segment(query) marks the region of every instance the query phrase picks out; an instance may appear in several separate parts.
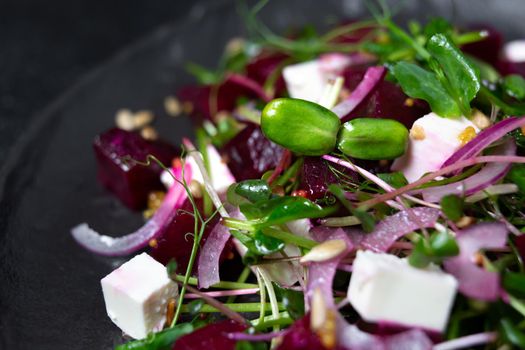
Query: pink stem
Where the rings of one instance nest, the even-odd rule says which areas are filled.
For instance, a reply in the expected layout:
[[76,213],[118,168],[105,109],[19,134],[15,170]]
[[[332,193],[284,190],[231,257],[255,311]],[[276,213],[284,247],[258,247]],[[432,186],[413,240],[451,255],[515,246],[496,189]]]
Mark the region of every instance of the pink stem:
[[497,337],[497,332],[484,332],[486,333],[481,333],[470,335],[440,343],[434,346],[432,350],[453,350],[457,349],[468,348],[478,345],[489,343],[494,341]]
[[198,294],[186,294],[185,297],[187,299],[197,299],[202,297],[201,295],[205,295],[209,297],[221,297],[225,296],[246,295],[253,294],[259,291],[259,288],[251,288],[247,289],[230,290],[222,291],[200,292],[200,295]]

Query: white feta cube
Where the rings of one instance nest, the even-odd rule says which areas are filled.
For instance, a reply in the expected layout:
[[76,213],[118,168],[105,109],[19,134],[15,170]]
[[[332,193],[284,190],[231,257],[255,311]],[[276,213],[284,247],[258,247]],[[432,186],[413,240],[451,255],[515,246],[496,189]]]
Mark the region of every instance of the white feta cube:
[[136,256],[112,272],[101,280],[102,287],[107,313],[111,320],[125,333],[136,339],[144,338],[151,332],[161,330],[166,318],[166,307],[168,300],[177,296],[178,290],[177,284],[169,278],[165,267],[147,254],[143,253]]
[[316,102],[321,98],[328,80],[327,76],[321,69],[319,60],[315,60],[287,66],[283,70],[283,75],[290,97]]
[[365,321],[372,322],[383,321],[440,332],[445,329],[456,292],[458,284],[455,278],[434,266],[424,269],[415,268],[409,265],[406,259],[402,259],[390,254],[367,251],[358,251],[353,264],[352,276],[348,290],[348,297],[350,302]]
[[464,117],[456,118],[444,118],[434,113],[430,113],[416,120],[413,125],[410,134],[410,138],[407,152],[402,156],[394,161],[392,166],[392,170],[402,172],[410,183],[417,180],[426,173],[438,170],[445,161],[457,150],[462,146],[462,139],[460,137],[465,130],[470,127],[477,133],[480,129],[468,119]]
[[525,62],[525,40],[514,40],[516,41],[511,41],[505,44],[504,48],[503,49],[503,53],[504,57],[508,59],[509,61],[518,63],[521,62]]

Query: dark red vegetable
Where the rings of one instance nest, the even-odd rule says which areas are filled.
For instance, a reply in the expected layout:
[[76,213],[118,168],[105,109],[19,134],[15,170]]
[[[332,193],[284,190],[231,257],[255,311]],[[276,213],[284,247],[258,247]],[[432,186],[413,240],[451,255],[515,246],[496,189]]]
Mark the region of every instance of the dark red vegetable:
[[307,193],[308,199],[312,200],[316,200],[324,197],[328,189],[328,185],[336,183],[340,183],[344,180],[357,182],[358,178],[358,175],[349,169],[333,164],[329,164],[334,170],[342,172],[344,175],[339,177],[331,170],[326,161],[318,157],[305,157],[301,173],[301,180],[299,188],[305,190]]
[[317,334],[312,331],[310,327],[310,315],[308,314],[302,318],[298,320],[289,328],[289,332],[284,336],[282,342],[278,348],[278,350],[324,350],[326,349],[322,344]]
[[[287,54],[275,53],[270,54],[266,53],[262,53],[253,59],[246,67],[246,75],[261,85],[264,85],[269,77],[275,73],[277,69],[281,69],[282,62],[288,58]],[[281,73],[275,81],[273,88],[276,96],[282,96],[286,90],[286,86]]]
[[237,341],[229,338],[225,335],[228,333],[241,332],[245,330],[246,326],[231,320],[225,320],[220,322],[210,324],[180,338],[176,341],[172,348],[174,350],[234,350]]
[[498,66],[500,59],[500,55],[503,44],[503,35],[493,27],[485,24],[476,24],[468,28],[469,31],[485,31],[488,35],[482,40],[476,42],[464,45],[461,48],[463,51],[496,67]]
[[232,111],[237,105],[238,100],[242,97],[268,100],[263,91],[261,86],[255,81],[247,77],[237,74],[229,74],[221,84],[212,86],[208,85],[186,86],[179,90],[177,95],[182,102],[190,105],[190,115],[198,120],[211,119],[218,111]]
[[222,148],[221,153],[226,160],[228,166],[237,181],[249,179],[260,178],[263,173],[276,167],[280,159],[284,149],[268,140],[257,125],[250,124]]
[[165,189],[160,181],[161,166],[153,163],[148,167],[123,161],[122,157],[129,156],[138,161],[145,161],[149,154],[154,155],[163,163],[169,165],[174,157],[179,153],[175,147],[163,141],[147,141],[136,133],[113,128],[97,136],[93,144],[98,167],[98,179],[104,186],[115,194],[124,204],[133,209],[140,209],[146,206],[148,195],[151,191]]
[[[407,127],[410,128],[415,120],[426,114],[430,111],[427,103],[421,100],[411,99],[395,84],[388,81],[384,80],[377,84],[375,89],[348,115],[342,118],[342,123],[352,119],[360,117],[368,117],[387,118],[394,119],[402,123]],[[345,87],[352,91],[359,83],[363,78],[368,67],[364,66],[355,66],[347,68],[343,74],[345,81]]]

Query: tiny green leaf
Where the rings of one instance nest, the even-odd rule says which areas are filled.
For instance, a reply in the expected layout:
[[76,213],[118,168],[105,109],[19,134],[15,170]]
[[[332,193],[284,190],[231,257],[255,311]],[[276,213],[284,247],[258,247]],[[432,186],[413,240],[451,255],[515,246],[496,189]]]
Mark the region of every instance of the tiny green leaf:
[[347,209],[352,213],[352,215],[358,218],[364,231],[368,233],[373,231],[375,227],[375,218],[370,214],[367,211],[359,209],[352,205],[345,196],[343,190],[338,186],[334,184],[328,185],[328,189],[343,205]]
[[437,232],[430,237],[430,242],[431,254],[435,257],[446,257],[455,256],[459,254],[459,247],[455,239],[452,235],[447,232]]
[[266,200],[270,198],[272,194],[271,190],[268,184],[265,180],[246,180],[236,184],[235,189],[235,193],[247,199],[251,202],[254,203],[262,200]]
[[197,315],[200,311],[205,303],[202,299],[198,299],[192,301],[187,304],[187,309],[189,314],[193,316]]
[[204,84],[215,84],[219,83],[222,78],[222,74],[208,69],[202,66],[195,63],[190,62],[186,64],[186,70],[191,74],[197,79],[199,83]]
[[458,196],[453,194],[444,196],[441,200],[440,204],[443,212],[449,219],[455,222],[459,220],[463,215],[464,200]]
[[295,320],[299,319],[304,316],[305,313],[304,296],[303,292],[298,291],[281,287],[276,284],[274,284],[277,296],[280,297],[284,306],[292,318]]
[[115,350],[170,350],[177,339],[184,335],[191,333],[195,328],[189,323],[184,323],[150,335],[144,339],[131,341],[125,344],[120,345],[115,348]]
[[171,259],[166,266],[168,276],[175,276],[177,272],[178,265],[175,259]]
[[445,19],[441,17],[434,17],[430,22],[426,24],[423,31],[426,37],[426,38],[430,38],[434,35],[439,33],[452,34],[453,30],[453,28],[451,24]]
[[235,346],[235,350],[265,350],[269,349],[267,344],[263,342],[245,341],[237,341],[236,345]]
[[513,164],[511,169],[507,175],[507,179],[509,180],[518,186],[519,191],[523,194],[525,194],[525,164]]
[[283,249],[285,245],[283,241],[279,239],[272,237],[266,235],[260,231],[257,231],[253,236],[254,243],[258,253],[262,255],[266,255],[274,253]]
[[425,240],[422,237],[415,245],[410,256],[408,258],[409,264],[415,267],[419,268],[423,268],[427,266],[433,261],[430,257],[430,248]]
[[462,53],[452,42],[446,35],[440,34],[435,34],[429,40],[427,44],[427,49],[434,59],[436,59],[446,78],[460,108],[465,115],[470,115],[470,103],[476,96],[481,86],[479,74],[476,68]]
[[512,344],[524,350],[525,346],[525,334],[508,318],[502,318],[500,322],[502,333],[507,340]]
[[391,71],[404,91],[409,97],[422,99],[428,102],[432,110],[437,114],[444,117],[457,117],[461,115],[461,111],[456,103],[443,86],[435,74],[422,68],[415,64],[406,62],[399,62],[392,67]]
[[525,80],[522,76],[513,74],[506,76],[503,80],[503,88],[505,89],[505,93],[509,96],[518,99],[516,100],[521,100],[525,98]]
[[521,273],[511,272],[506,272],[503,277],[503,285],[506,291],[516,296],[521,298],[525,298],[525,274]]
[[408,182],[406,178],[402,172],[394,172],[390,173],[381,173],[377,174],[378,177],[390,185],[395,188],[399,188],[404,186],[408,184]]

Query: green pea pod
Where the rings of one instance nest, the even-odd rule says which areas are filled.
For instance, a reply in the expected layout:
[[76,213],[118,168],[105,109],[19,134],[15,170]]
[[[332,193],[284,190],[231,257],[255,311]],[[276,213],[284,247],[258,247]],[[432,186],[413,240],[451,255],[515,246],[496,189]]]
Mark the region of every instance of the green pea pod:
[[268,103],[262,111],[261,120],[261,127],[264,134],[272,141],[298,154],[304,155],[315,156],[323,155],[331,152],[335,147],[337,139],[337,135],[340,125],[340,120],[332,111],[315,103],[299,99],[285,98],[278,98]]
[[338,147],[341,152],[348,156],[359,159],[375,160],[390,159],[396,158],[404,154],[407,148],[408,136],[408,130],[403,124],[391,119],[369,118],[356,118],[344,124],[339,133],[338,140]]

